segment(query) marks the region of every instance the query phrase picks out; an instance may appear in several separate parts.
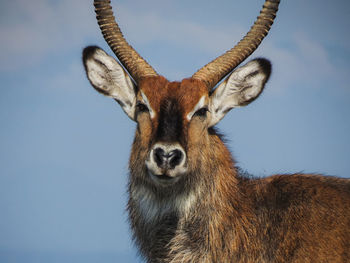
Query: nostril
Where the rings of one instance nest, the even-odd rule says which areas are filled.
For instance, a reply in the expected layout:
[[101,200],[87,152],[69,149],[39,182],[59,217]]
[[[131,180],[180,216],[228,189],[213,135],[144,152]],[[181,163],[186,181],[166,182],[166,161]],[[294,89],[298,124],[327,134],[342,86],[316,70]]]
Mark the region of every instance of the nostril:
[[154,151],[154,159],[158,166],[161,167],[163,166],[166,161],[166,158],[164,150],[160,148],[156,148]]
[[158,147],[153,150],[153,159],[159,168],[164,169],[173,169],[180,164],[184,157],[184,156],[183,152],[179,149],[173,148],[168,150],[161,147]]
[[182,152],[180,150],[176,149],[172,151],[168,154],[168,160],[170,168],[173,169],[173,168],[181,163],[183,156]]

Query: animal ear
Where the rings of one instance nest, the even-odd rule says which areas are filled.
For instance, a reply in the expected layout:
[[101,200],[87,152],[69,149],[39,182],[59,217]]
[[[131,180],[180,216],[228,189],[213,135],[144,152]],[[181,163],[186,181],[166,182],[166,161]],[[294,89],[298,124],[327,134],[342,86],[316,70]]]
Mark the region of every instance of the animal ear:
[[112,57],[108,55],[101,49],[95,46],[88,46],[83,51],[83,61],[88,79],[94,88],[99,92],[105,95],[113,98],[119,103],[126,114],[133,120],[135,120],[135,110],[136,100],[135,85],[127,73],[119,63]]
[[271,73],[271,64],[267,59],[259,58],[249,62],[245,65],[234,70],[228,78],[218,86],[210,97],[209,109],[211,113],[210,127],[216,124],[224,117],[227,112],[233,108],[246,105],[255,100],[261,93]]

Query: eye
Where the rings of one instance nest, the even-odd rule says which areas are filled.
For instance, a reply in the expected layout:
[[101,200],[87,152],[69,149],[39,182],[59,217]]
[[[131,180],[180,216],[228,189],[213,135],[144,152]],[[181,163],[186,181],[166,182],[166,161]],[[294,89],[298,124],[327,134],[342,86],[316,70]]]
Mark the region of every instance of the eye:
[[206,116],[208,109],[207,107],[204,107],[200,109],[195,112],[193,116],[203,117],[207,117]]
[[141,113],[142,112],[148,112],[149,110],[147,106],[143,103],[141,102],[137,102],[136,109],[137,107],[137,112]]

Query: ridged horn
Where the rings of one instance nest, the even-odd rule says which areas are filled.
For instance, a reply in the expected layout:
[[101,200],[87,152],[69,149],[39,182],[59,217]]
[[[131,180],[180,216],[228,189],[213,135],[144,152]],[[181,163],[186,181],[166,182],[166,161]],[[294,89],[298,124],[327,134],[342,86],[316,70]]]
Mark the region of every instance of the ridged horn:
[[113,14],[112,8],[110,4],[111,0],[94,0],[94,3],[97,21],[105,40],[113,51],[119,60],[127,70],[132,77],[137,83],[142,78],[152,76],[158,76],[155,70],[143,59],[125,39],[117,23]]
[[220,80],[221,80],[236,67],[255,51],[269,31],[273,23],[277,13],[280,0],[266,0],[260,13],[260,14],[246,36],[231,49],[203,67],[194,74],[191,78],[202,80],[207,86],[210,91]]

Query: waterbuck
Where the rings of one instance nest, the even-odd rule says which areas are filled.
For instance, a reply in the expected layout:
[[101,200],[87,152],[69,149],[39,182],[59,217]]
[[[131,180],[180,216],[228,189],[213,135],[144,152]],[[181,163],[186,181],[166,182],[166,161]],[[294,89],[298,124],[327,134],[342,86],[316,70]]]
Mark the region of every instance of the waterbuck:
[[266,262],[350,262],[350,180],[309,174],[291,174],[275,175],[265,178],[252,178],[241,175],[230,153],[214,127],[232,108],[249,104],[261,94],[271,72],[271,62],[262,58],[253,60],[235,70],[258,46],[269,31],[278,9],[279,0],[266,0],[258,18],[245,37],[234,47],[199,70],[191,77],[178,82],[170,82],[155,71],[125,40],[115,20],[109,0],[94,0],[97,19],[104,37],[122,65],[98,47],[90,46],[83,50],[83,60],[88,79],[97,91],[116,100],[128,116],[137,123],[129,164],[130,171],[128,213],[135,241],[146,262],[193,262],[197,263]]

